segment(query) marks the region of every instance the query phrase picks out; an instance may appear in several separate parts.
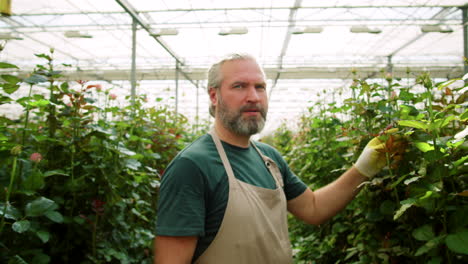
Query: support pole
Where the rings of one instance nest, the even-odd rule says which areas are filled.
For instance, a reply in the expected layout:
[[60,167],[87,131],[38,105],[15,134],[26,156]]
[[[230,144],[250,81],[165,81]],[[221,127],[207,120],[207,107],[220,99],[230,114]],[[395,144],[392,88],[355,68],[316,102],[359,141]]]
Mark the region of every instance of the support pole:
[[392,55],[388,55],[390,56],[387,56],[387,72],[393,75],[393,68],[392,59]]
[[133,106],[135,105],[136,85],[136,40],[137,28],[137,24],[135,19],[132,19],[132,47],[131,68],[131,74],[130,78],[131,84],[131,105]]
[[467,27],[468,19],[468,6],[464,6],[462,7],[461,8],[462,12],[463,34],[464,56],[463,60],[464,66],[464,74],[467,74],[468,72],[468,65],[466,60],[468,59],[468,25]]
[[199,91],[198,84],[196,88],[195,86],[196,92],[196,114],[195,118],[196,132],[198,132],[199,126],[198,128],[199,124]]
[[179,79],[179,63],[180,62],[176,61],[176,65],[175,80],[176,84],[175,89],[175,109],[176,117],[177,119],[178,111],[178,97]]

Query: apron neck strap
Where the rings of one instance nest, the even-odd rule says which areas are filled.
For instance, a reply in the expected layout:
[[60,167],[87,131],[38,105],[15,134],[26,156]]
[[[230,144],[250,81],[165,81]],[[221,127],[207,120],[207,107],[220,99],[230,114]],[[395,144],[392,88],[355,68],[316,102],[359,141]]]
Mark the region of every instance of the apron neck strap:
[[[212,127],[209,132],[209,133],[212,137],[219,154],[221,158],[223,164],[226,170],[228,177],[231,181],[236,179],[233,172],[232,168],[226,154],[221,142],[214,127]],[[276,175],[272,168],[274,161],[270,159],[270,158],[264,155],[254,143],[253,141],[250,141],[250,143],[254,148],[260,156],[264,162],[267,168],[273,177],[278,188],[283,186],[277,177],[280,177],[280,175]]]

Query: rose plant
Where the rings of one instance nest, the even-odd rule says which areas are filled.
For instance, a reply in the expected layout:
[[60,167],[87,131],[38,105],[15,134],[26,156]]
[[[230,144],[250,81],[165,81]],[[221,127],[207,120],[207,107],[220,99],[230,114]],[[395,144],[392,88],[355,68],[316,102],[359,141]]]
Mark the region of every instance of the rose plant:
[[[467,157],[466,127],[468,120],[467,101],[468,93],[463,80],[456,79],[435,83],[427,73],[417,77],[413,84],[403,85],[389,74],[376,81],[355,80],[351,86],[351,97],[343,101],[326,104],[320,99],[301,120],[298,131],[280,130],[269,140],[283,152],[292,169],[308,184],[314,189],[331,182],[353,163],[366,143],[389,125],[394,133],[385,138],[389,152],[386,168],[376,177],[363,184],[361,192],[344,211],[328,222],[318,227],[308,226],[290,218],[290,231],[297,263],[462,263],[468,261],[468,198]],[[393,145],[394,135],[406,139],[405,144]],[[325,92],[317,96],[327,96]]]
[[[171,159],[194,135],[186,128],[187,120],[161,104],[155,107],[146,107],[147,96],[137,96],[133,105],[127,105],[120,108],[109,102],[120,98],[115,94],[110,94],[103,86],[86,81],[64,81],[61,71],[55,70],[52,49],[50,54],[37,54],[46,61],[25,78],[15,76],[16,66],[8,63],[0,63],[2,71],[0,83],[0,105],[17,104],[22,106],[24,114],[15,120],[0,115],[0,263],[152,263],[152,245],[156,215],[156,203],[160,174]],[[29,88],[27,96],[16,98],[16,93],[21,86]]]

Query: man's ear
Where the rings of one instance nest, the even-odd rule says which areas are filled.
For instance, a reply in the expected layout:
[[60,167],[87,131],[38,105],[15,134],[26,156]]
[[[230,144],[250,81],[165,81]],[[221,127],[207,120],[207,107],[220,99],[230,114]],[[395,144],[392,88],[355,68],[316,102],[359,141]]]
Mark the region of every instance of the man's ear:
[[208,91],[210,99],[212,105],[216,106],[217,104],[217,89],[213,87],[210,87]]

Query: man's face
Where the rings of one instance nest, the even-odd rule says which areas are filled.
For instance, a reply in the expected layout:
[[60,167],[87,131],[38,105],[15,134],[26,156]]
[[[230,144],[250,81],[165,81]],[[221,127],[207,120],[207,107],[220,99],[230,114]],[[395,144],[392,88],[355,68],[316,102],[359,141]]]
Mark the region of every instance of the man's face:
[[266,120],[268,105],[266,90],[266,84],[263,73],[255,61],[251,60],[237,60],[224,63],[221,69],[223,80],[220,87],[216,93],[216,110],[219,119],[225,127],[234,133],[239,135],[248,136],[258,133],[263,129]]

